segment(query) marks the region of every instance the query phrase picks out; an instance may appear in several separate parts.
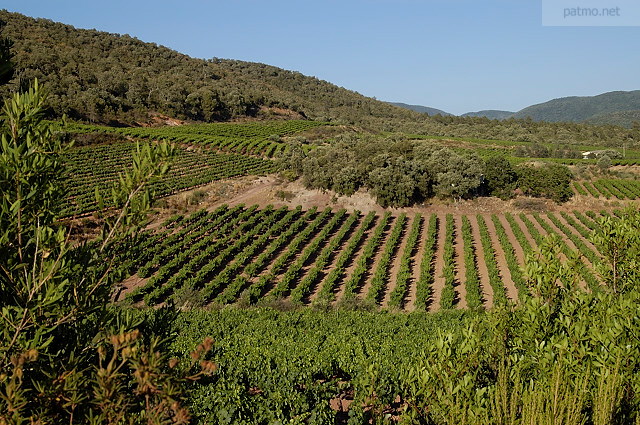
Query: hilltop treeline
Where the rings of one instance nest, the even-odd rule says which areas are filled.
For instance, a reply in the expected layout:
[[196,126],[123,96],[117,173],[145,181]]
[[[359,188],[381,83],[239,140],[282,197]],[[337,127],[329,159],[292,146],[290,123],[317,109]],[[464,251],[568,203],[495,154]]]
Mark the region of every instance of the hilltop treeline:
[[150,114],[159,113],[175,118],[208,122],[245,117],[270,117],[274,114],[360,125],[374,130],[456,137],[468,137],[536,142],[581,143],[612,145],[633,144],[640,141],[640,128],[627,129],[611,126],[596,126],[573,123],[550,123],[511,119],[502,121],[488,119],[447,116],[429,116],[388,104],[315,78],[263,64],[224,59],[195,59],[164,47],[128,36],[81,29],[44,19],[36,19],[0,10],[0,21],[5,22],[3,36],[12,39],[15,69],[12,82],[0,90],[0,96],[5,97],[10,92],[36,78],[43,82],[49,93],[50,116],[66,114],[74,119],[91,122],[126,125],[152,121]]
[[337,119],[357,121],[359,116],[411,119],[420,118],[419,114],[389,105],[311,77],[267,65],[233,60],[215,59],[205,60],[192,58],[156,44],[144,42],[129,36],[82,29],[44,19],[35,19],[18,14],[0,11],[0,20],[5,21],[4,35],[13,40],[17,72],[14,83],[5,89],[5,93],[14,88],[19,79],[29,81],[37,78],[48,86],[50,107],[57,116],[65,113],[73,118],[97,122],[116,120],[131,122],[144,117],[146,111],[157,111],[173,117],[202,121],[226,120],[234,117],[257,116],[264,107],[283,108],[314,119]]

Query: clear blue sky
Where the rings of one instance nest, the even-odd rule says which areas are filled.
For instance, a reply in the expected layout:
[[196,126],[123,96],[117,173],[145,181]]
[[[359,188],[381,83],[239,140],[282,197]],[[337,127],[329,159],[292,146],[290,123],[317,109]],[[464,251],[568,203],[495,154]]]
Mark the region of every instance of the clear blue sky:
[[640,27],[542,27],[541,0],[231,0],[128,1],[115,0],[3,0],[0,7],[35,17],[42,17],[81,27],[128,34],[145,41],[158,43],[197,58],[229,58],[266,63],[310,75],[378,99],[431,106],[456,114],[484,109],[516,110],[554,98],[575,95],[593,95],[608,91],[640,89],[640,55],[636,52],[640,38]]

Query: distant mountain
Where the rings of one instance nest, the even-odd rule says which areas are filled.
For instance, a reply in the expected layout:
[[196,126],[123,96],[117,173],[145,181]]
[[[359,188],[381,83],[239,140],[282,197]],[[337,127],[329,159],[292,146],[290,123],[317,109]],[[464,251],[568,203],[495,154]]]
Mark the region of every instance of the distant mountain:
[[421,113],[424,113],[432,116],[434,115],[451,116],[452,114],[446,112],[438,109],[419,105],[413,105],[397,102],[386,102],[395,106]]
[[[619,119],[619,113],[627,111],[636,111],[640,110],[640,90],[635,91],[617,91],[589,97],[568,97],[556,99],[543,103],[527,107],[516,113],[513,117],[518,119],[530,118],[536,121],[558,122],[563,121],[581,122],[594,119],[602,124],[609,119]],[[616,114],[607,118],[608,114]]]
[[640,123],[640,110],[635,110],[631,111],[625,111],[615,112],[600,114],[595,115],[587,120],[585,121],[590,124],[601,125],[607,124],[630,128],[636,123]]
[[483,111],[465,113],[460,116],[465,117],[484,117],[489,119],[493,119],[502,120],[512,117],[515,113],[510,111],[494,110],[481,110]]

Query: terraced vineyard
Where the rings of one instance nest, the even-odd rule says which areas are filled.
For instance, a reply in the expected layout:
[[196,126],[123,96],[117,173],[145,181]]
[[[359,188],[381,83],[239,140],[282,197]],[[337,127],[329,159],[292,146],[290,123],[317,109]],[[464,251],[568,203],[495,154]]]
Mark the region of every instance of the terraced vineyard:
[[[100,190],[108,206],[109,192],[119,173],[131,166],[135,144],[129,142],[74,148],[67,157],[66,183],[70,205],[66,212],[67,215],[88,213],[96,209],[95,190]],[[234,154],[224,154],[178,148],[170,172],[161,181],[154,183],[152,188],[158,197],[169,195],[181,190],[191,188],[217,180],[244,175],[259,175],[274,171],[273,161]]]
[[573,182],[574,192],[579,195],[588,196],[599,198],[627,200],[634,200],[640,198],[640,181],[636,180],[612,179],[599,179],[594,181],[577,181]]
[[217,151],[273,157],[276,153],[286,149],[286,144],[279,141],[281,137],[293,135],[320,126],[328,125],[328,123],[310,121],[291,120],[287,121],[279,121],[248,123],[221,123],[155,127],[131,127],[123,128],[89,125],[73,123],[67,126],[65,130],[75,133],[114,133],[140,140],[155,141],[162,140],[182,144],[203,146]]
[[232,207],[224,205],[213,211],[201,210],[189,216],[174,216],[152,232],[145,233],[137,249],[127,253],[122,260],[135,274],[122,284],[123,292],[133,302],[154,305],[173,300],[179,304],[188,300],[197,304],[254,304],[265,301],[287,300],[300,305],[352,302],[358,299],[386,308],[409,311],[466,308],[489,308],[511,300],[516,302],[530,296],[522,270],[526,257],[550,234],[557,235],[563,256],[579,251],[583,265],[580,269],[581,285],[585,290],[597,291],[601,288],[594,267],[601,257],[589,240],[600,214],[573,212],[537,214],[470,215],[434,214],[424,217],[420,214],[380,214],[312,209],[308,210],[237,205]]

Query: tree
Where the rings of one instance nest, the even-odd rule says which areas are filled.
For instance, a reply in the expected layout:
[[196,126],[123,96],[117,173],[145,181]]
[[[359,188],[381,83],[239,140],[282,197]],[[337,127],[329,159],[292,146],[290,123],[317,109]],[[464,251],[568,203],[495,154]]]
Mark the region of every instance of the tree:
[[604,155],[599,158],[597,162],[597,166],[601,172],[606,172],[610,168],[612,164],[611,159],[608,155]]
[[502,199],[507,199],[513,197],[513,192],[516,186],[518,176],[510,161],[503,156],[493,156],[485,159],[484,177],[487,193],[492,196],[496,196]]
[[640,211],[628,210],[620,217],[603,217],[600,221],[597,229],[593,236],[593,241],[605,260],[598,267],[601,277],[613,293],[624,293],[638,287],[640,279]]
[[[60,184],[64,167],[63,154],[70,147],[43,118],[46,97],[36,81],[27,92],[15,95],[5,102],[1,129],[0,170],[0,359],[0,424],[40,423],[75,423],[116,424],[126,418],[134,423],[186,423],[189,415],[182,406],[181,379],[162,351],[162,342],[151,334],[141,335],[143,322],[132,315],[109,308],[111,285],[121,268],[116,256],[120,247],[135,243],[141,221],[152,200],[147,185],[167,171],[172,148],[166,145],[138,147],[131,170],[122,174],[111,193],[118,208],[104,214],[104,228],[100,240],[78,245],[70,243],[68,229],[57,219],[65,198]],[[211,346],[209,341],[194,357],[200,359],[205,372],[214,370],[215,366],[202,358]],[[200,372],[189,378],[198,379]]]
[[[14,65],[12,61],[13,56],[14,56],[11,50],[13,46],[13,42],[8,38],[0,37],[0,85],[5,84],[10,81],[13,76],[14,70]],[[0,34],[6,23],[0,20]]]

